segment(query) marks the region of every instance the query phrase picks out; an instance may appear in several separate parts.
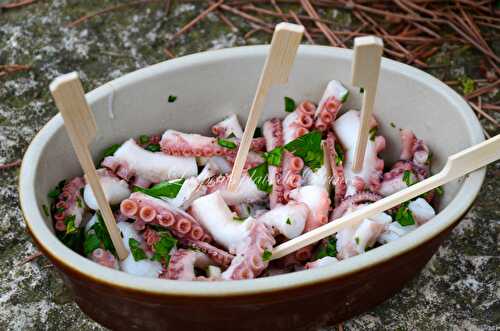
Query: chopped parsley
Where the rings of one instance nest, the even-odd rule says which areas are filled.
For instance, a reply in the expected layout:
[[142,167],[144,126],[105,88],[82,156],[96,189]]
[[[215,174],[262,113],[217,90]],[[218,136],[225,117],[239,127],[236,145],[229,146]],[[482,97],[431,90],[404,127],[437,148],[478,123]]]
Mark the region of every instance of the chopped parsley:
[[412,172],[408,170],[405,170],[403,174],[402,180],[408,187],[414,184],[416,184],[415,183],[412,178]]
[[168,100],[169,103],[172,103],[176,101],[177,100],[177,96],[173,95],[169,95]]
[[75,223],[76,215],[67,216],[64,222],[66,226],[66,231],[60,231],[62,232],[57,231],[56,233],[58,237],[66,246],[70,248],[74,251],[80,253],[82,249],[83,239],[83,232],[81,228],[76,227]]
[[365,88],[361,87],[360,86],[359,93],[363,94],[364,93],[364,89]]
[[97,217],[97,222],[90,228],[94,230],[96,235],[102,244],[103,247],[107,250],[114,254],[116,254],[115,249],[102,217],[99,211],[96,213]]
[[91,254],[94,250],[100,247],[100,241],[96,234],[94,232],[92,233],[87,235],[83,244],[83,251],[85,256],[87,256]]
[[66,235],[75,233],[79,230],[78,229],[75,224],[76,216],[74,215],[72,215],[65,218],[64,222],[66,226]]
[[50,192],[49,190],[48,197],[51,199],[57,199],[61,193],[64,186],[66,182],[66,180],[61,180]]
[[262,256],[263,261],[269,261],[271,259],[272,253],[273,252],[271,252],[266,249],[263,253]]
[[102,159],[103,159],[109,156],[113,156],[117,150],[118,149],[120,148],[121,144],[115,144],[111,146],[104,150],[102,157]]
[[263,136],[262,131],[263,130],[259,127],[257,127],[254,132],[254,133],[253,137],[256,138],[262,137]]
[[296,103],[292,98],[285,96],[284,99],[285,111],[288,112],[293,112],[296,108]]
[[150,139],[149,136],[145,135],[141,135],[140,137],[139,135],[139,143],[143,145],[147,144],[148,143]]
[[360,240],[359,237],[355,237],[355,239],[354,237],[356,245],[359,245]]
[[375,138],[377,134],[378,129],[376,128],[378,127],[374,127],[369,130],[369,138],[371,141],[375,141]]
[[138,261],[146,259],[147,257],[144,251],[140,246],[140,242],[133,238],[130,238],[129,240],[129,244],[130,250],[135,261]]
[[317,251],[315,255],[315,259],[320,259],[327,256],[336,257],[337,253],[336,246],[336,239],[333,235],[324,241],[323,242],[320,246],[319,250]]
[[390,125],[392,128],[396,128],[396,126],[394,122],[390,122]]
[[44,203],[42,206],[43,211],[46,217],[47,216],[48,218],[49,214],[50,216],[48,208]]
[[218,145],[219,145],[225,148],[232,149],[234,149],[238,146],[234,142],[229,140],[218,138],[217,141]]
[[335,162],[336,166],[338,166],[342,165],[344,160],[345,156],[342,146],[339,143],[335,142],[334,147],[336,154],[335,158]]
[[153,245],[155,253],[151,259],[159,262],[163,262],[168,265],[170,258],[170,252],[177,244],[177,240],[171,236],[168,232],[162,232],[160,240]]
[[403,226],[407,226],[414,225],[415,221],[411,212],[408,207],[409,202],[404,202],[399,208],[396,213],[395,218],[398,223]]
[[289,218],[287,218],[286,223],[286,224],[291,225],[292,223],[291,219]]
[[161,151],[161,148],[159,144],[150,144],[146,146],[145,149],[151,152],[157,152]]
[[264,158],[269,165],[279,166],[281,163],[283,148],[284,147],[280,146],[275,148],[269,152],[265,152],[263,155]]
[[186,179],[177,179],[177,180],[161,182],[148,189],[142,188],[134,185],[133,192],[141,192],[154,197],[159,198],[175,198],[180,190],[185,180]]
[[444,194],[444,191],[442,187],[440,186],[435,189],[435,190],[437,194],[441,196],[442,195]]
[[248,170],[248,172],[251,178],[252,179],[259,190],[269,193],[272,191],[272,185],[269,184],[268,179],[268,166],[266,162],[263,163],[255,167]]
[[305,165],[309,167],[313,171],[315,171],[322,166],[324,158],[323,150],[321,144],[321,133],[317,131],[312,131],[292,141],[285,145],[285,149],[289,151],[296,156],[302,158]]
[[233,217],[233,220],[236,221],[240,222],[244,221],[244,218],[237,216]]
[[78,197],[77,196],[76,201],[78,208],[83,208],[83,206],[84,208],[83,203],[80,197]]
[[347,90],[343,96],[342,94],[340,101],[342,102],[340,103],[345,103],[347,100],[349,95],[349,91]]
[[430,165],[432,161],[433,156],[432,152],[429,152],[428,157],[425,163],[426,165]]

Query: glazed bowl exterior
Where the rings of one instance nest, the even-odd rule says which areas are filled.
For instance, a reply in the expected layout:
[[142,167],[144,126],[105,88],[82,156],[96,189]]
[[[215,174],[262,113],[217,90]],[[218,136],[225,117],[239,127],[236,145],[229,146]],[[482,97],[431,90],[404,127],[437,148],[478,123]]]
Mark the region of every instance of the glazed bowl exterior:
[[[64,128],[61,116],[57,114],[34,138],[25,155],[21,169],[19,186],[21,205],[28,228],[38,246],[60,271],[81,309],[98,322],[113,329],[172,330],[271,330],[309,329],[347,319],[368,309],[390,297],[419,272],[436,251],[442,241],[469,208],[478,193],[485,175],[484,168],[445,186],[439,213],[434,219],[402,238],[358,256],[340,262],[333,267],[315,269],[253,280],[218,282],[190,282],[143,278],[100,266],[70,250],[56,238],[49,217],[44,216],[42,205],[48,205],[47,192],[61,179],[79,175],[81,171]],[[97,138],[92,145],[92,152],[96,161],[107,146],[143,134],[160,133],[167,128],[188,132],[208,133],[210,125],[233,112],[244,123],[267,52],[268,46],[251,46],[202,53],[167,61],[126,75],[108,83],[87,94],[87,99],[96,117],[98,128]],[[433,171],[438,171],[445,163],[447,156],[483,140],[480,124],[463,99],[440,81],[417,69],[383,58],[375,111],[380,127],[378,131],[387,138],[388,146],[382,157],[392,162],[397,159],[399,152],[398,127],[410,128],[429,145],[433,153]],[[334,78],[349,83],[352,54],[350,50],[318,46],[301,46],[287,85],[274,87],[268,97],[262,120],[276,116],[285,117],[283,98],[288,95],[296,100],[308,99],[318,101],[328,81]],[[350,95],[345,109],[361,107],[360,88],[350,87]],[[168,102],[169,95],[177,96],[175,103]]]

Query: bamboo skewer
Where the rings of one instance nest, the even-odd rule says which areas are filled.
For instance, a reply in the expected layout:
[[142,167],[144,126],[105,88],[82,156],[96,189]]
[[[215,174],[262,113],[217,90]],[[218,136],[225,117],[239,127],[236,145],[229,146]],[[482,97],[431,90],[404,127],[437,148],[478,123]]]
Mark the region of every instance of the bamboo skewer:
[[228,190],[233,192],[237,189],[255,130],[263,108],[266,97],[272,85],[283,84],[287,83],[289,74],[291,70],[304,30],[303,26],[287,23],[281,23],[276,26],[271,43],[269,53],[259,80],[256,93],[252,103],[242,139],[238,151],[228,185]]
[[57,106],[63,118],[66,129],[74,148],[76,154],[85,174],[87,181],[92,189],[111,239],[120,260],[124,259],[128,256],[128,252],[124,246],[119,229],[116,224],[112,211],[106,198],[94,165],[88,146],[96,136],[96,126],[95,119],[85,99],[84,91],[77,72],[73,72],[68,74],[57,77],[50,85],[50,90]]
[[299,249],[314,243],[335,233],[345,228],[355,226],[359,224],[365,219],[387,210],[462,176],[468,173],[483,167],[500,159],[500,134],[481,143],[473,146],[453,155],[449,156],[447,162],[442,170],[436,174],[403,190],[375,202],[365,207],[359,209],[334,221],[324,225],[275,247],[272,253],[271,259],[277,259],[285,256]]
[[358,130],[352,169],[355,173],[361,171],[363,164],[368,139],[369,123],[372,115],[375,99],[380,67],[381,58],[383,50],[383,43],[381,39],[373,36],[368,36],[364,37],[359,37],[354,39],[354,56],[352,64],[352,84],[364,88],[362,109],[360,115],[360,124]]

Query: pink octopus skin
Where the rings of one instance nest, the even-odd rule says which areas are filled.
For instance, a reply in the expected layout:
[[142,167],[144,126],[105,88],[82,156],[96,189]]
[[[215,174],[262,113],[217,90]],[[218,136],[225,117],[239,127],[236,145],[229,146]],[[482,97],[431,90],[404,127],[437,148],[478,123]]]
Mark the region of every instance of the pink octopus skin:
[[346,198],[334,209],[332,215],[331,213],[330,221],[333,221],[341,217],[350,209],[354,208],[360,204],[371,203],[379,200],[383,197],[379,194],[375,193],[366,191],[367,192],[360,192]]
[[206,277],[199,277],[195,275],[195,267],[203,269],[207,267],[211,262],[209,258],[205,254],[201,252],[183,249],[178,249],[172,254],[168,265],[164,273],[159,277],[174,280],[182,280],[186,281],[203,280],[207,280]]
[[339,81],[333,80],[328,83],[322,96],[318,104],[314,117],[315,121],[314,126],[315,129],[321,132],[327,131],[335,120],[344,102],[347,98],[348,92],[342,84]]
[[[283,132],[282,121],[276,117],[265,122],[262,128],[263,133],[266,143],[266,151],[271,151],[277,147],[283,146],[284,142],[283,137]],[[272,190],[269,197],[270,201],[270,207],[273,208],[278,204],[284,203],[284,187],[281,178],[282,168],[281,164],[280,166],[268,165],[268,178],[269,182],[272,186]]]
[[181,242],[182,245],[198,250],[205,254],[216,264],[226,269],[230,264],[234,257],[235,256],[231,254],[206,242],[186,239],[182,239]]
[[247,238],[244,242],[239,245],[237,249],[237,256],[232,261],[228,269],[222,273],[222,278],[228,280],[233,280],[250,279],[258,277],[268,266],[268,261],[264,261],[263,256],[265,251],[271,252],[273,247],[276,242],[272,235],[272,231],[268,226],[256,220],[250,227]]
[[121,213],[135,220],[134,227],[138,230],[143,230],[147,224],[159,225],[168,229],[177,237],[210,242],[210,237],[199,223],[190,215],[182,210],[172,206],[168,203],[160,199],[155,198],[139,192],[133,192],[129,198],[122,201],[120,207]]
[[344,170],[342,162],[337,162],[338,155],[335,146],[336,138],[333,132],[328,132],[325,142],[325,151],[327,155],[329,163],[332,173],[332,184],[335,188],[334,193],[334,198],[333,205],[337,206],[344,197],[346,193],[347,188],[344,175]]
[[282,168],[281,181],[283,185],[283,196],[286,203],[290,200],[289,196],[291,191],[297,188],[301,185],[302,178],[301,173],[304,166],[303,160],[299,157],[294,156],[293,154],[285,150],[282,155]]
[[[235,155],[237,151],[237,147],[232,149],[220,146],[217,142],[217,138],[203,136],[198,134],[188,134],[172,130],[167,130],[163,135],[160,144],[162,151],[168,155],[206,157]],[[265,146],[264,138],[254,138],[251,144],[251,150],[259,152],[264,150]],[[236,139],[234,144],[238,145],[239,143]]]
[[223,120],[217,123],[211,127],[211,131],[216,137],[223,138],[227,138],[233,135],[237,138],[241,138],[243,134],[243,131],[241,127],[235,114],[232,114]]
[[[290,194],[290,197],[297,202],[301,202],[307,205],[310,211],[305,223],[304,233],[308,232],[327,223],[328,223],[328,214],[330,206],[330,201],[328,192],[322,187],[310,185],[293,190]],[[312,255],[313,245],[309,245],[295,252],[296,259],[300,261],[305,261],[311,258]]]
[[119,269],[118,262],[114,255],[108,251],[101,248],[97,248],[91,253],[90,258],[95,262],[103,266],[114,269],[118,270]]
[[86,186],[83,177],[75,177],[64,185],[62,191],[58,197],[55,205],[57,210],[62,210],[55,212],[54,217],[55,222],[54,226],[56,230],[61,232],[66,230],[66,226],[64,222],[67,217],[74,215],[75,217],[75,226],[79,227],[81,223],[84,212],[84,200],[81,193],[82,189]]
[[[389,172],[384,173],[382,181],[380,186],[379,193],[385,196],[390,195],[407,187],[407,185],[403,178],[405,172],[408,171],[412,174],[410,180],[413,182],[421,181],[426,178],[427,178],[430,172],[429,149],[422,140],[417,139],[411,130],[403,129],[400,132],[401,145],[402,145],[400,156],[401,160],[395,163]],[[427,194],[427,199],[432,199],[433,195],[430,191],[431,194]]]
[[[251,151],[250,150],[248,154],[243,169],[246,170],[255,167],[261,164],[265,161],[261,154]],[[231,167],[233,166],[236,158],[236,155],[229,155],[225,157],[228,162],[231,163]]]
[[300,103],[297,107],[295,111],[286,116],[282,123],[283,129],[284,145],[291,141],[309,132],[312,127],[314,123],[313,115],[316,111],[316,107],[311,101],[305,101]]

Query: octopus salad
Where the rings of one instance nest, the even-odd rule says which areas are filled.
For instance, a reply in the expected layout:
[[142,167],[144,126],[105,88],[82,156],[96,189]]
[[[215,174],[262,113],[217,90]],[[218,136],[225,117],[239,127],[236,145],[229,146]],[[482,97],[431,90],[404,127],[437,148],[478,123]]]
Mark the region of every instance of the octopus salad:
[[179,280],[205,281],[251,279],[311,268],[326,267],[334,268],[338,262],[397,239],[431,219],[436,214],[432,204],[436,190],[362,222],[285,257],[271,261],[273,247],[330,222],[334,222],[345,214],[392,194],[428,177],[430,173],[431,154],[427,145],[408,129],[400,129],[401,148],[399,161],[389,166],[378,156],[386,147],[386,139],[377,133],[378,122],[373,117],[362,171],[356,173],[351,170],[356,135],[359,124],[359,112],[355,110],[340,111],[348,97],[348,91],[339,81],[329,82],[319,102],[305,101],[297,103],[286,96],[283,117],[269,119],[256,131],[238,188],[234,192],[226,189],[243,130],[234,114],[211,126],[212,137],[168,129],[162,135],[142,136],[108,147],[97,171],[106,197],[113,209],[128,257],[122,261],[118,259],[91,189],[83,176],[61,181],[49,194],[51,208],[44,207],[45,214],[52,215],[55,233],[63,243],[78,253],[104,266],[139,276]]

